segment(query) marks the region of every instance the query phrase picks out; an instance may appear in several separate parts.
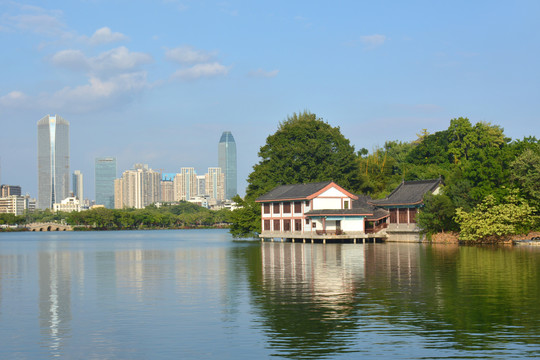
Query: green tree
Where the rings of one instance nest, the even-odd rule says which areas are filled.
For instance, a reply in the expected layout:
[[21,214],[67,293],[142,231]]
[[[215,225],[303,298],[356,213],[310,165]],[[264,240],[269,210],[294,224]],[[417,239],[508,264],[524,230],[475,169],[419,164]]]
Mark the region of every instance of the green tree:
[[540,145],[537,145],[532,148],[525,149],[522,154],[515,159],[511,164],[511,178],[519,188],[522,194],[535,209],[535,213],[540,211]]
[[468,212],[460,208],[456,209],[455,221],[460,225],[460,239],[467,241],[492,240],[505,239],[508,235],[517,234],[523,234],[531,230],[534,226],[537,219],[533,214],[533,208],[526,203],[523,199],[518,197],[517,191],[511,191],[501,202],[497,201],[496,197],[490,194],[470,212]]
[[305,111],[299,114],[294,114],[280,124],[277,131],[273,134],[267,137],[266,144],[261,147],[258,155],[261,159],[248,178],[247,198],[252,198],[262,195],[278,185],[303,183],[332,180],[350,191],[359,191],[361,187],[357,158],[354,148],[350,143],[341,133],[339,127],[333,127],[314,114]]
[[418,225],[423,229],[423,232],[430,235],[436,233],[446,231],[457,231],[457,225],[454,220],[455,212],[455,208],[450,198],[444,194],[434,195],[428,192],[424,197],[424,206],[417,216]]

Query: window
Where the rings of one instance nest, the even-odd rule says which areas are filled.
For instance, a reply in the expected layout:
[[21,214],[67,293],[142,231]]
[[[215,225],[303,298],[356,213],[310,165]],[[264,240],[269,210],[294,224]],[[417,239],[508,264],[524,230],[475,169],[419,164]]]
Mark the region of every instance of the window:
[[283,213],[291,213],[291,203],[289,202],[284,202],[283,205]]
[[283,220],[283,230],[289,232],[287,231],[291,231],[291,220],[289,219],[285,219],[287,220]]
[[274,203],[273,206],[273,213],[275,214],[279,214],[280,212],[280,203]]
[[295,219],[294,221],[295,227],[295,231],[301,231],[301,219]]
[[310,201],[308,200],[306,201],[305,202],[305,207],[308,208],[310,207]]
[[309,224],[310,220],[309,218],[306,218],[305,221],[306,224]]
[[344,209],[349,209],[349,202],[350,201],[346,200],[344,202]]
[[263,206],[264,212],[264,214],[270,214],[270,205],[269,203],[265,203]]
[[270,231],[270,220],[264,220],[264,229],[262,230],[269,231]]
[[280,220],[274,220],[274,229],[272,230],[276,231],[279,231],[280,229]]
[[294,202],[294,212],[297,213],[301,213],[301,202]]

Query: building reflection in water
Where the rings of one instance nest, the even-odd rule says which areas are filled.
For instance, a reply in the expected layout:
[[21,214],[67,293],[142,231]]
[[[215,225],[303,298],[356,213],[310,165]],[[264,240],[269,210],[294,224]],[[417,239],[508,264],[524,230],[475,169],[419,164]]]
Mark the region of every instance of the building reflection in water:
[[76,259],[72,258],[72,253],[68,251],[62,251],[56,248],[56,243],[49,243],[47,248],[41,250],[38,255],[39,271],[39,320],[42,337],[42,341],[49,349],[53,355],[59,356],[63,343],[70,333],[70,322],[72,318],[71,307],[71,264],[72,261],[85,263],[82,257]]

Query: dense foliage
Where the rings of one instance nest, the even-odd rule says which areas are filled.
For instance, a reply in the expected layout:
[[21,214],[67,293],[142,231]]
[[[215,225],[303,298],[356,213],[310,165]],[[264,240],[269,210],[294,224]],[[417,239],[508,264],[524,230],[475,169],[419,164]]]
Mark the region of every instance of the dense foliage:
[[158,208],[152,204],[144,209],[117,209],[97,208],[87,211],[64,213],[65,212],[38,211],[21,216],[15,216],[11,214],[0,214],[0,224],[27,224],[35,222],[63,222],[81,228],[109,230],[142,229],[161,228],[181,228],[206,227],[225,224],[230,222],[230,211],[225,209],[217,211],[210,210],[188,202],[182,202],[177,205],[164,205]]

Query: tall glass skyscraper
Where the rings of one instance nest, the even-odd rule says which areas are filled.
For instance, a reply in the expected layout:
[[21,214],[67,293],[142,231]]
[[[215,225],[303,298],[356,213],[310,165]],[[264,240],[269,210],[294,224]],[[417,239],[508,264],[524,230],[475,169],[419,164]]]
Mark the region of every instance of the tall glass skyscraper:
[[38,121],[38,207],[41,209],[52,209],[54,203],[58,203],[69,196],[70,181],[69,160],[69,122],[57,115],[53,116],[47,115]]
[[107,208],[114,209],[115,202],[114,195],[115,191],[114,184],[117,172],[116,162],[116,158],[112,157],[101,157],[95,159],[95,187],[96,205],[103,205]]
[[225,176],[225,195],[226,199],[232,199],[237,193],[237,157],[236,144],[233,135],[229,130],[222,133],[222,135],[218,147],[218,165],[222,170]]

